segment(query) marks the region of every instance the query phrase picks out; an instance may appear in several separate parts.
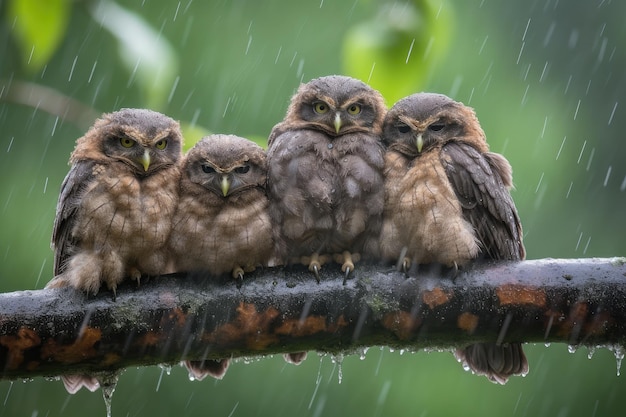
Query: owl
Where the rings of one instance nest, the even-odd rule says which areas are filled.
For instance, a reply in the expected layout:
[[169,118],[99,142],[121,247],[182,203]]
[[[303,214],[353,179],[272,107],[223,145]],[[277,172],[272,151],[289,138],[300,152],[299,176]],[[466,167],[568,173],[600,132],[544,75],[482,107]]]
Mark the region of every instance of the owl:
[[168,260],[166,245],[170,234],[172,218],[178,199],[179,165],[183,140],[178,122],[160,113],[142,109],[124,109],[104,115],[78,140],[70,158],[71,169],[62,183],[53,229],[52,244],[54,251],[54,278],[47,284],[48,288],[70,286],[95,295],[103,283],[114,293],[119,283],[127,277],[138,281],[142,275],[155,276],[167,272]]
[[[216,276],[228,273],[237,281],[237,287],[241,286],[245,273],[271,262],[274,247],[271,222],[268,210],[269,203],[265,188],[267,177],[266,155],[262,148],[249,140],[237,136],[220,134],[203,137],[183,158],[181,172],[179,205],[173,219],[173,228],[169,244],[174,260],[175,270],[183,272],[206,273]],[[192,377],[200,381],[208,375],[221,380],[228,368],[230,359],[185,361],[184,364]]]
[[266,156],[263,148],[248,140],[237,136],[217,134],[205,137],[186,153],[182,163],[178,207],[173,217],[169,247],[174,258],[175,271],[204,272],[217,276],[228,273],[241,285],[245,272],[253,271],[257,266],[266,266],[273,256],[273,229],[268,209],[269,201],[266,193],[267,169]]
[[381,140],[382,124],[386,110],[382,95],[361,81],[348,77],[335,75],[318,78],[300,86],[290,103],[285,118],[272,129],[268,142],[268,192],[270,199],[270,213],[276,228],[277,255],[284,263],[303,263],[314,273],[318,282],[321,265],[331,260],[342,264],[341,268],[347,278],[362,254],[370,254],[375,247],[380,228],[384,199],[383,180],[384,152]]
[[[456,268],[478,258],[501,260],[521,260],[525,258],[520,219],[509,191],[512,185],[512,172],[510,164],[503,156],[489,151],[485,136],[473,109],[440,94],[418,93],[400,100],[389,111],[384,122],[383,139],[387,149],[385,156],[385,209],[380,241],[380,254],[383,259],[397,261],[406,270],[412,263],[419,264],[437,263]],[[493,343],[480,343],[458,351],[456,356],[478,374],[484,374],[493,382],[505,383],[510,375],[527,373],[528,365],[520,344],[497,345]]]
[[[79,139],[70,158],[71,168],[62,184],[53,228],[52,245],[54,252],[54,278],[47,284],[47,288],[70,286],[89,293],[97,293],[103,283],[115,294],[117,285],[127,277],[138,281],[142,275],[154,276],[167,272],[168,256],[165,246],[171,229],[172,216],[176,206],[182,143],[183,139],[178,123],[163,114],[143,109],[124,109],[117,112],[105,114]],[[93,375],[62,375],[65,388],[72,394],[84,386],[92,391],[99,387],[99,379]]]

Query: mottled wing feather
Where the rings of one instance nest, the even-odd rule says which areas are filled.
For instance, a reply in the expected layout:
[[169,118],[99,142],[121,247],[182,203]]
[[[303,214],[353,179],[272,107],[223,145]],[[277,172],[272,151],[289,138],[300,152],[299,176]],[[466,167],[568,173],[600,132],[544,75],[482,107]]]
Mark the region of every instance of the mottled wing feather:
[[441,157],[447,176],[454,190],[462,205],[465,218],[473,225],[480,243],[483,256],[493,259],[519,260],[525,258],[525,252],[522,242],[520,219],[507,186],[510,176],[510,172],[502,172],[504,168],[503,159],[500,155],[489,153],[480,153],[470,145],[458,142],[451,142],[443,146]]
[[53,227],[52,240],[52,246],[54,250],[54,276],[58,275],[65,270],[67,260],[73,252],[77,243],[71,232],[76,220],[76,213],[79,207],[84,187],[89,184],[93,176],[93,168],[96,162],[90,161],[81,161],[74,164],[66,176],[62,184],[56,210],[56,215]]

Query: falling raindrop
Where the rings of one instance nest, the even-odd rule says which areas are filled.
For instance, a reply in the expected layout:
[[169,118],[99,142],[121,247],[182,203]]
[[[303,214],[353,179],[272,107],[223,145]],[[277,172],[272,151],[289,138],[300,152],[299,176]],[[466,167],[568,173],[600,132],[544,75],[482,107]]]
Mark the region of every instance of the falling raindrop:
[[11,392],[11,390],[13,386],[13,381],[10,381],[9,389],[8,389],[4,402],[4,406],[6,406],[7,401]]
[[320,363],[315,383],[315,388],[308,406],[309,411],[310,410],[315,399],[322,379],[321,372],[322,365],[325,354],[321,353],[319,353],[320,359]]
[[338,374],[338,383],[341,384],[343,375],[342,372],[342,365],[344,357],[343,353],[337,353],[339,354],[335,354],[331,355],[331,359],[333,363],[337,366]]
[[156,391],[158,392],[160,387],[161,380],[164,373],[169,376],[171,374],[172,366],[169,364],[160,364],[156,365],[161,369],[161,371],[158,382],[157,383]]
[[615,102],[615,104],[612,110],[611,114],[609,118],[608,123],[610,125],[612,121],[615,114],[616,108],[617,110],[618,102]]
[[617,376],[620,376],[621,370],[621,364],[624,357],[624,347],[623,347],[619,345],[616,345],[612,346],[608,346],[608,349],[614,353],[616,359],[617,371]]

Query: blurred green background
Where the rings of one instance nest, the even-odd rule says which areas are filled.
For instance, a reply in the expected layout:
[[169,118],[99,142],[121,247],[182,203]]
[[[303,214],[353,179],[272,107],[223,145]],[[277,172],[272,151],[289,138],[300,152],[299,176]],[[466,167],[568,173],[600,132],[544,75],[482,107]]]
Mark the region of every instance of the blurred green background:
[[[0,0],[0,291],[42,288],[51,277],[52,257],[49,242],[58,192],[74,142],[98,114],[126,107],[151,107],[183,122],[188,147],[207,131],[237,134],[263,142],[274,124],[282,119],[290,97],[301,81],[336,72],[356,76],[380,89],[390,106],[400,97],[419,91],[439,91],[475,108],[493,151],[505,154],[514,168],[514,197],[522,219],[528,258],[614,256],[626,254],[626,143],[621,133],[626,127],[626,2],[578,1],[575,7],[559,0],[498,2],[481,0],[418,0],[407,2],[318,0],[314,1],[132,1]],[[358,355],[347,356],[340,367],[328,357],[310,356],[301,366],[286,365],[280,357],[233,364],[222,381],[189,382],[185,370],[176,366],[169,376],[157,367],[126,370],[113,397],[113,415],[314,416],[463,415],[594,416],[623,414],[626,380],[616,375],[616,359],[608,349],[598,349],[590,361],[585,347],[570,355],[566,345],[529,345],[526,349],[532,372],[525,378],[514,378],[503,388],[462,370],[450,353],[402,353],[372,347],[361,361]],[[100,392],[68,395],[60,382],[40,378],[27,382],[0,382],[0,416],[79,416],[106,412]]]

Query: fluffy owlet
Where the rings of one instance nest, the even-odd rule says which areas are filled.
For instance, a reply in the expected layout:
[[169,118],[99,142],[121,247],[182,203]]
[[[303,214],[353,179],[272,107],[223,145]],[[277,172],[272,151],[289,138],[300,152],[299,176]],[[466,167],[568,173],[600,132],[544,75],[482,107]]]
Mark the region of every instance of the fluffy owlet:
[[331,259],[340,263],[347,277],[362,253],[373,252],[379,232],[384,200],[382,168],[384,163],[381,139],[382,124],[386,111],[383,98],[378,92],[359,80],[343,76],[325,76],[301,85],[292,99],[283,121],[274,126],[268,141],[268,191],[270,198],[270,212],[277,230],[278,255],[285,263],[304,263],[319,278],[318,272],[322,264]]
[[[383,137],[387,150],[385,157],[385,178],[386,204],[380,242],[381,255],[384,259],[397,261],[406,269],[411,264],[439,263],[449,266],[459,266],[478,258],[509,260],[521,260],[525,257],[520,220],[509,191],[512,184],[511,166],[503,156],[488,151],[487,142],[473,109],[440,94],[419,93],[400,100],[389,111],[385,119]],[[528,373],[528,365],[520,343],[497,345],[493,343],[479,343],[457,351],[457,358],[466,364],[476,373],[485,375],[494,382],[505,383],[510,375]]]
[[97,293],[102,283],[115,292],[117,285],[126,277],[138,280],[142,275],[155,276],[166,272],[168,260],[165,248],[170,232],[172,216],[176,206],[182,143],[182,137],[178,122],[164,115],[153,111],[140,109],[125,109],[102,116],[77,143],[70,159],[71,169],[62,183],[53,230],[54,268],[55,277],[46,287],[59,287],[69,285],[90,293]]
[[174,217],[170,245],[175,261],[176,271],[195,272],[205,272],[216,276],[228,273],[241,284],[245,272],[253,271],[257,266],[267,265],[273,252],[272,225],[268,211],[269,202],[265,189],[267,178],[266,156],[262,148],[249,140],[231,135],[212,135],[204,138],[188,151],[183,160],[181,171],[179,206]]
[[[127,277],[137,280],[143,275],[154,276],[167,272],[168,257],[165,247],[171,228],[172,215],[176,207],[182,140],[179,124],[167,116],[153,111],[137,109],[125,109],[102,116],[78,141],[70,158],[71,168],[62,184],[53,229],[52,244],[54,251],[54,278],[47,284],[47,288],[72,286],[88,293],[97,293],[103,283],[115,293],[117,285]],[[80,375],[63,376],[66,388],[72,393],[85,386],[92,390],[98,387],[96,378]]]
[[[231,135],[212,135],[204,138],[188,151],[182,162],[179,205],[174,217],[170,245],[175,261],[175,270],[187,272],[202,272],[216,276],[229,273],[241,285],[245,272],[253,271],[257,266],[267,265],[273,254],[272,226],[268,212],[269,203],[265,190],[267,176],[266,157],[263,149],[249,140]],[[221,379],[228,366],[228,359],[221,360],[189,361],[185,363],[191,375],[200,380],[209,375]]]

